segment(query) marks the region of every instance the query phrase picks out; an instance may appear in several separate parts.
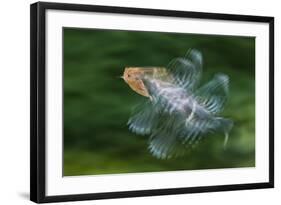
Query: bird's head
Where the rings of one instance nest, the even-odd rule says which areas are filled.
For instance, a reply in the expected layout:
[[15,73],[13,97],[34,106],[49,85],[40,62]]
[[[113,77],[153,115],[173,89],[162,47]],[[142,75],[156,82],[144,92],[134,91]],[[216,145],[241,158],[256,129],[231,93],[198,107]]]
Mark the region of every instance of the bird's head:
[[141,69],[137,67],[126,67],[124,71],[123,76],[120,78],[123,78],[125,82],[129,84],[134,82],[136,81],[140,81],[142,76],[143,76],[143,71],[141,71]]
[[139,94],[144,96],[149,97],[149,95],[146,88],[145,87],[142,80],[144,76],[145,72],[143,68],[135,67],[126,67],[124,71],[123,76],[121,77],[131,88],[133,90]]

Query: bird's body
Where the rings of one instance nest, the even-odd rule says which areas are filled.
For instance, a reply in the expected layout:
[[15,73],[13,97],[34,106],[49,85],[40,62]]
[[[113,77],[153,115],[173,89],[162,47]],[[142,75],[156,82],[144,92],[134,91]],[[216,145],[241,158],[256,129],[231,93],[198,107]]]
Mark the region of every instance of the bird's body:
[[130,130],[141,135],[150,135],[149,140],[149,149],[154,156],[164,159],[182,155],[192,145],[196,144],[205,134],[216,131],[225,133],[225,144],[229,135],[228,134],[232,127],[232,121],[216,115],[223,109],[226,100],[228,89],[228,76],[222,74],[218,74],[208,83],[197,89],[198,81],[200,80],[202,65],[202,58],[201,53],[195,50],[191,50],[187,57],[174,59],[166,68],[162,67],[155,68],[151,67],[144,68],[138,67],[125,69],[123,78],[135,92],[146,97],[145,102],[138,105],[128,123]]

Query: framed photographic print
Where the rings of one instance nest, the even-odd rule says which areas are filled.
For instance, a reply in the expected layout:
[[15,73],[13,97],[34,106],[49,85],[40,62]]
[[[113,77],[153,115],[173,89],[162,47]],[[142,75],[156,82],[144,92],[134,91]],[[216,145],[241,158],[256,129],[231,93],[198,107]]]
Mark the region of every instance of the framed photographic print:
[[274,187],[274,103],[274,18],[270,17],[162,10],[39,2],[31,5],[31,178],[30,199],[35,202],[52,202],[175,194],[218,191],[269,188]]

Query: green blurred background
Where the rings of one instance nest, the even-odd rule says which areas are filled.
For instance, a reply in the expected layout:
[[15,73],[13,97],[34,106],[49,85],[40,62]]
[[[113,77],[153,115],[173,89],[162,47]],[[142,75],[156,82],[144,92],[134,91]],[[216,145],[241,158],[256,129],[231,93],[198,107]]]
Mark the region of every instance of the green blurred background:
[[[255,165],[255,37],[242,37],[186,34],[147,32],[141,32],[64,28],[64,168],[63,172],[65,176],[121,173],[205,169],[243,167],[251,167]],[[203,53],[204,62],[202,83],[207,82],[215,73],[222,72],[230,76],[230,94],[228,102],[222,116],[233,119],[234,123],[226,149],[223,149],[224,135],[210,135],[200,142],[198,146],[191,150],[183,157],[167,160],[160,160],[153,157],[147,149],[147,136],[139,136],[130,132],[126,125],[132,109],[143,97],[133,92],[123,80],[119,78],[127,66],[166,66],[171,59],[184,55],[190,47],[198,49]]]

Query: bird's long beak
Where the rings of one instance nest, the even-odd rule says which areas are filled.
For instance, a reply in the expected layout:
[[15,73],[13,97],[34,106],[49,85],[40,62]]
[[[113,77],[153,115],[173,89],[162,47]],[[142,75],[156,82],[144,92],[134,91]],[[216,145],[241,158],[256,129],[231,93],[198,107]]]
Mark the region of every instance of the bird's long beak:
[[122,76],[115,76],[118,78],[124,79],[124,78],[123,74]]

